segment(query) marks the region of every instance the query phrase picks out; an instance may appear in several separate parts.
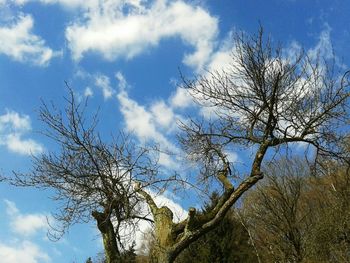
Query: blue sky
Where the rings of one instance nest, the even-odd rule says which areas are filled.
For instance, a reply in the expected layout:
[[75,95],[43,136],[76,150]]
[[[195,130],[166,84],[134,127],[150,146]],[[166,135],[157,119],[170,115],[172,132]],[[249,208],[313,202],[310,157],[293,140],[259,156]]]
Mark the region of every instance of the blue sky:
[[[228,62],[231,48],[230,36],[239,29],[249,33],[256,32],[260,22],[273,40],[282,42],[291,52],[296,47],[302,46],[309,52],[319,52],[326,56],[332,52],[332,46],[341,64],[350,65],[350,54],[348,50],[350,39],[349,19],[350,1],[315,0],[311,1],[293,0],[220,0],[216,1],[202,0],[187,1],[107,0],[0,0],[0,171],[7,175],[13,170],[27,171],[30,167],[30,154],[37,154],[54,149],[55,145],[37,132],[43,129],[37,114],[41,99],[53,102],[63,108],[63,97],[67,92],[64,81],[68,83],[79,100],[89,96],[89,112],[94,113],[100,106],[100,132],[106,136],[118,130],[132,131],[140,142],[156,142],[175,152],[179,150],[172,138],[177,131],[176,120],[185,118],[188,113],[205,116],[209,113],[194,105],[186,93],[178,85],[180,81],[179,70],[188,77],[222,67]],[[103,249],[93,224],[76,225],[58,242],[50,242],[46,236],[47,226],[46,219],[55,209],[55,203],[49,199],[50,192],[33,189],[17,189],[0,183],[0,255],[2,263],[71,262],[84,262],[87,257],[95,255]],[[163,154],[159,160],[166,169],[177,169],[177,163],[169,156]],[[178,200],[172,206],[180,212],[189,205]],[[232,160],[245,161],[237,153],[232,152]],[[167,195],[158,199],[167,203]]]

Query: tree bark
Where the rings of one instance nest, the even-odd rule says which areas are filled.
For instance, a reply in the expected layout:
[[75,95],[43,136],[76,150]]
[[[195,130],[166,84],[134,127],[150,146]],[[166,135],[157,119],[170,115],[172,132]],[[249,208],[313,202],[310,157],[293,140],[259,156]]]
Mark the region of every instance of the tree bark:
[[174,261],[170,258],[169,248],[174,245],[175,241],[175,237],[173,233],[173,214],[171,210],[167,207],[163,206],[164,207],[157,208],[154,214],[155,230],[156,240],[156,244],[153,250],[151,259],[151,263],[170,263]]
[[173,214],[171,210],[166,206],[158,207],[155,203],[152,197],[145,191],[141,187],[140,183],[135,183],[135,189],[144,198],[151,210],[151,212],[154,218],[155,232],[156,241],[154,246],[151,252],[151,256],[150,263],[172,263],[175,259],[175,257],[172,257],[172,253],[170,248],[175,244],[176,240],[176,235],[174,232]]
[[166,249],[159,247],[156,248],[155,247],[152,253],[150,263],[172,263],[174,260],[170,258],[170,254],[169,253]]
[[106,263],[121,263],[120,253],[118,247],[114,227],[108,214],[95,211],[92,214],[95,219],[96,219],[98,228],[102,235],[103,242],[106,259]]

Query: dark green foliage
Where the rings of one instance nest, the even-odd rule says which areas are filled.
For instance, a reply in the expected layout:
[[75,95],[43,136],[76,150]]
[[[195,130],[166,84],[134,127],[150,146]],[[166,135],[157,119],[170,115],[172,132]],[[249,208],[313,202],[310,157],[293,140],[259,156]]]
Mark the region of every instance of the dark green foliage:
[[[254,249],[250,243],[248,233],[235,215],[232,209],[226,216],[217,228],[211,231],[189,246],[179,257],[176,261],[178,263],[220,263],[257,262],[257,258],[254,252]],[[209,211],[216,205],[218,198],[218,194],[214,193],[211,198],[210,204],[206,204],[204,208],[204,213]]]

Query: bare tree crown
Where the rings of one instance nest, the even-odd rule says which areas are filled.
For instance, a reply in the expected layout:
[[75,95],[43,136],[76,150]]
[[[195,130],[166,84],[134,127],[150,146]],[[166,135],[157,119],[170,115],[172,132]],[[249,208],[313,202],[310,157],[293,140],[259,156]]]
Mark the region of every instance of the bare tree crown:
[[[49,152],[33,158],[33,169],[31,173],[27,174],[16,173],[12,183],[18,186],[30,186],[53,189],[54,193],[53,199],[59,202],[61,206],[58,213],[53,216],[62,223],[62,232],[73,223],[89,221],[93,218],[100,218],[101,222],[111,219],[117,223],[116,228],[118,229],[120,223],[139,217],[141,213],[139,202],[140,198],[133,189],[134,180],[145,182],[146,177],[149,185],[157,173],[157,161],[148,149],[138,146],[126,135],[122,133],[109,142],[103,141],[96,128],[97,124],[97,115],[92,117],[88,122],[85,110],[86,104],[77,103],[72,90],[66,100],[67,104],[64,114],[54,106],[49,106],[43,103],[40,109],[40,118],[47,128],[43,133],[54,141],[58,146],[58,150]],[[114,233],[118,235],[118,230]]]
[[[325,60],[321,56],[310,55],[302,50],[292,55],[287,55],[283,48],[274,46],[270,39],[265,39],[261,28],[256,36],[236,35],[234,41],[234,47],[231,55],[232,59],[230,65],[221,71],[212,71],[198,77],[191,81],[185,80],[185,86],[199,105],[212,108],[214,118],[209,121],[198,121],[193,119],[188,123],[181,125],[185,135],[181,138],[182,144],[191,158],[204,163],[204,170],[208,174],[213,174],[213,167],[219,170],[226,166],[225,150],[233,145],[247,146],[256,145],[260,147],[274,147],[292,142],[304,142],[314,146],[320,154],[340,154],[339,143],[345,136],[343,128],[348,123],[349,71],[341,75],[336,74],[336,64],[334,60]],[[260,154],[266,154],[263,150]]]

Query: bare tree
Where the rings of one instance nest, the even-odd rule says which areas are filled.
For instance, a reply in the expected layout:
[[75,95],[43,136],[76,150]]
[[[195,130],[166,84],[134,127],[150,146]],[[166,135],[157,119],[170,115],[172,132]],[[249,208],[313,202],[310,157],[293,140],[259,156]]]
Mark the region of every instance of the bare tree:
[[[155,181],[158,169],[156,159],[148,149],[136,146],[129,137],[122,134],[110,142],[104,142],[96,130],[97,118],[86,119],[84,112],[85,105],[77,104],[71,91],[66,110],[62,113],[54,107],[42,106],[39,115],[48,128],[44,133],[58,143],[59,149],[35,158],[32,172],[25,174],[17,173],[11,181],[14,185],[50,188],[55,191],[54,199],[62,205],[56,217],[63,225],[63,230],[75,223],[95,220],[103,238],[107,262],[120,262],[120,249],[123,245],[119,230],[121,225],[133,219],[153,220],[155,228],[155,247],[151,262],[164,263],[173,262],[178,255],[194,241],[219,225],[227,213],[242,195],[264,177],[262,170],[263,161],[269,156],[269,149],[279,150],[283,146],[298,142],[308,144],[314,150],[316,159],[322,155],[341,157],[341,142],[345,138],[343,125],[349,121],[347,105],[349,94],[348,71],[340,76],[335,72],[335,64],[320,57],[309,56],[303,51],[289,58],[280,47],[274,47],[269,39],[264,39],[262,29],[256,36],[236,35],[231,65],[224,70],[210,72],[191,81],[185,80],[184,85],[198,104],[212,110],[213,118],[209,120],[199,120],[193,119],[181,125],[182,131],[179,137],[189,160],[199,166],[197,180],[210,188],[210,183],[215,181],[223,187],[217,203],[211,210],[198,212],[190,207],[187,219],[175,224],[173,220],[173,212],[166,206],[158,207],[146,188]],[[234,168],[227,155],[236,147],[246,147],[253,151],[252,159],[247,161],[248,170],[240,175],[240,180],[235,180],[232,175]],[[154,220],[143,217],[138,204],[141,199],[147,203]],[[161,181],[170,180],[161,175]]]
[[326,174],[321,177],[313,178],[312,185],[313,192],[312,193],[316,200],[319,199],[319,208],[315,216],[317,216],[317,223],[311,232],[311,236],[309,242],[310,258],[319,262],[350,262],[350,229],[349,225],[350,215],[350,171],[348,163],[336,163],[328,163],[329,168]]
[[244,204],[241,210],[248,226],[251,231],[264,262],[302,262],[307,257],[308,249],[308,240],[310,236],[311,230],[317,220],[313,215],[316,213],[318,207],[310,194],[310,189],[308,181],[310,180],[310,170],[307,163],[297,159],[284,159],[268,165],[264,170],[267,175],[266,181],[255,189],[249,192],[244,200]]
[[87,105],[77,103],[71,90],[70,95],[66,100],[67,106],[64,113],[57,109],[54,105],[50,106],[44,103],[40,109],[40,118],[48,128],[43,132],[57,144],[58,149],[33,158],[33,170],[29,173],[15,173],[15,177],[10,179],[11,183],[17,186],[30,186],[39,188],[50,189],[54,191],[53,199],[60,204],[59,212],[53,215],[61,224],[59,231],[53,234],[63,234],[66,229],[73,224],[95,220],[103,239],[106,262],[111,263],[121,262],[120,255],[123,244],[120,228],[126,224],[134,222],[139,219],[150,220],[142,215],[141,206],[139,205],[140,197],[135,193],[132,181],[137,180],[148,186],[155,177],[158,169],[156,160],[150,150],[142,147],[136,146],[130,138],[123,133],[109,142],[103,142],[97,130],[97,115],[88,117],[85,111]]
[[[195,208],[190,208],[187,220],[174,224],[172,211],[166,206],[158,207],[149,194],[137,185],[136,189],[146,201],[151,209],[154,219],[157,248],[153,256],[153,262],[173,262],[179,253],[200,237],[217,226],[229,210],[243,194],[264,177],[261,167],[268,154],[269,149],[279,150],[283,146],[298,142],[308,144],[314,150],[316,158],[321,155],[340,156],[339,143],[344,136],[341,128],[349,119],[347,105],[349,94],[348,71],[339,77],[335,72],[336,66],[332,61],[325,61],[319,56],[310,56],[303,51],[289,58],[281,47],[274,47],[271,41],[264,38],[262,28],[256,36],[237,35],[234,40],[234,49],[232,53],[232,61],[229,67],[221,71],[213,71],[198,77],[191,81],[185,80],[184,85],[199,105],[211,108],[214,117],[209,120],[193,120],[182,124],[183,133],[178,136],[191,161],[197,163],[200,168],[197,179],[201,182],[210,183],[212,179],[222,184],[222,191],[217,205],[211,211],[198,213]],[[249,168],[245,175],[241,174],[242,180],[234,182],[230,172],[234,169],[228,159],[228,152],[236,147],[249,147],[254,153],[251,161],[247,161],[246,166]]]
[[300,159],[283,159],[265,166],[266,180],[250,191],[245,196],[240,212],[250,233],[259,254],[263,262],[349,262],[350,241],[349,236],[350,231],[348,224],[350,216],[349,201],[349,182],[348,163],[329,161],[327,171],[321,171],[315,176],[310,170],[308,164]]

